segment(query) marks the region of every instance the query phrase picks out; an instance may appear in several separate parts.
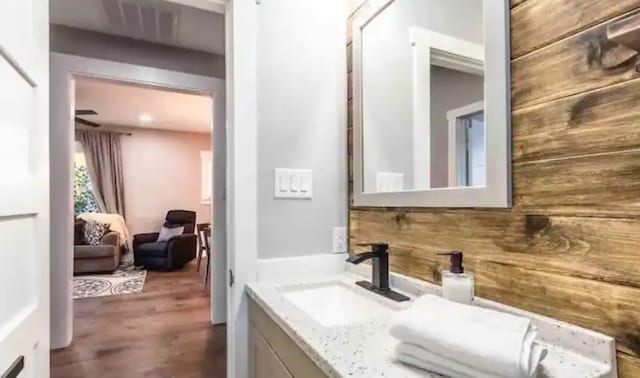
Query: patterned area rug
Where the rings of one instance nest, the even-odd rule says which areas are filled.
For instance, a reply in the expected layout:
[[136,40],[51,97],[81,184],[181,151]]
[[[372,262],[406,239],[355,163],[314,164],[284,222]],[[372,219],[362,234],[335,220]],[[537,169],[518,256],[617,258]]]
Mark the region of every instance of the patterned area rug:
[[117,295],[132,294],[142,293],[146,277],[146,270],[138,269],[131,265],[119,267],[113,274],[85,275],[75,276],[73,280],[73,298],[76,299]]

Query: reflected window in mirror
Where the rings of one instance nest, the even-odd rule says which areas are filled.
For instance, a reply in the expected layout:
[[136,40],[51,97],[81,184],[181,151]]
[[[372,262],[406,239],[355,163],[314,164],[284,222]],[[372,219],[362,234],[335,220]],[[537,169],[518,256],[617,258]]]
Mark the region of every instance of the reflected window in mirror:
[[456,109],[447,112],[448,132],[448,187],[475,186],[481,187],[486,184],[486,151],[485,122],[483,102],[479,102]]

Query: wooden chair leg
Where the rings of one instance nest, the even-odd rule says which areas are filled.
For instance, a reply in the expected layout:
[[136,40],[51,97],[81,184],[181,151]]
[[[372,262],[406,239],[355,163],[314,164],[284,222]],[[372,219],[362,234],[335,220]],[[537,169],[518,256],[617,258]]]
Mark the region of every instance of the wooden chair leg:
[[200,267],[201,263],[202,253],[202,249],[199,245],[198,247],[197,256],[196,255],[197,263],[197,272],[199,272]]
[[206,270],[205,281],[205,285],[208,281],[210,268],[210,254],[211,256],[210,250],[207,254],[206,263]]

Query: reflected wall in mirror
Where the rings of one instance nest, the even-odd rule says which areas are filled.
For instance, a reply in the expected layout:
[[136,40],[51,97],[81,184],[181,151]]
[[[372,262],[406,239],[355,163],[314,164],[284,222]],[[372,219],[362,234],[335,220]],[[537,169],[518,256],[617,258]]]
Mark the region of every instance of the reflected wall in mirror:
[[484,186],[486,182],[485,127],[483,102],[484,86],[483,0],[395,0],[361,29],[362,104],[362,143],[364,192],[390,192],[466,186]]
[[502,0],[367,0],[352,17],[353,169],[353,206],[412,207],[511,207],[509,61],[509,3]]

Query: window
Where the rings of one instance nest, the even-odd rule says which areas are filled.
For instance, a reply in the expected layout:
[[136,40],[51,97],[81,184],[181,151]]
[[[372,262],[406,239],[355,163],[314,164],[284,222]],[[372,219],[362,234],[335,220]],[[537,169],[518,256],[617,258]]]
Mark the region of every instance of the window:
[[486,185],[486,136],[484,110],[484,102],[477,102],[446,112],[449,126],[448,134],[449,154],[449,187],[458,187],[465,186],[482,187]]
[[459,135],[461,139],[460,143],[462,144],[460,161],[458,163],[458,186],[484,186],[486,182],[486,173],[484,131],[484,115],[482,111],[477,113],[463,116],[458,118],[459,126],[461,129]]
[[200,151],[201,159],[201,200],[202,204],[211,204],[212,200],[212,172],[213,168],[212,163],[212,155],[211,151]]
[[93,194],[90,179],[87,168],[84,153],[80,143],[76,141],[76,148],[74,158],[74,213],[77,214],[89,212],[98,212],[100,211],[96,200]]

